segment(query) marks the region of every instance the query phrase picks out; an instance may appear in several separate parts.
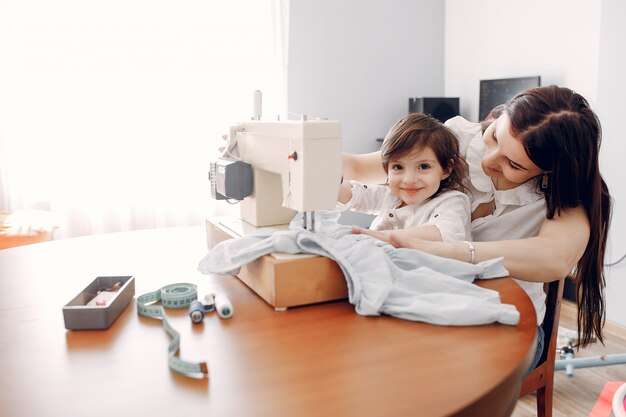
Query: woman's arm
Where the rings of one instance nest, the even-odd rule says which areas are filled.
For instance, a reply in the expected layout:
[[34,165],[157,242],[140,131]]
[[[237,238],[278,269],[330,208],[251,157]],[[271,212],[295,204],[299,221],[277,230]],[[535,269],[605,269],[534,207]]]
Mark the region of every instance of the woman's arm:
[[[390,243],[397,247],[412,247],[400,245],[396,241],[398,236],[417,241],[427,241],[442,242],[442,236],[439,228],[433,225],[425,225],[409,229],[389,230],[373,230],[365,229],[355,226],[351,227],[354,234],[365,234]],[[467,252],[467,246],[464,245],[466,249]]]
[[381,184],[386,182],[386,174],[382,166],[381,160],[380,151],[371,153],[356,155],[343,153],[342,157],[343,171],[343,177],[344,181],[349,180],[355,180],[367,184]]
[[[473,242],[475,249],[475,263],[498,257],[504,257],[504,265],[512,277],[527,281],[540,282],[550,282],[561,278],[570,273],[583,254],[587,245],[590,230],[588,218],[584,209],[580,207],[564,211],[553,219],[544,221],[538,236],[524,239],[487,242]],[[396,230],[391,232],[386,236],[378,232],[359,229],[355,233],[364,233],[386,241],[397,247],[406,247],[421,250],[436,255],[463,261],[469,261],[469,251],[467,245],[462,242],[432,242],[415,237],[413,229]]]
[[345,181],[340,184],[340,185],[338,197],[338,202],[342,204],[347,204],[352,198],[352,188],[349,182]]

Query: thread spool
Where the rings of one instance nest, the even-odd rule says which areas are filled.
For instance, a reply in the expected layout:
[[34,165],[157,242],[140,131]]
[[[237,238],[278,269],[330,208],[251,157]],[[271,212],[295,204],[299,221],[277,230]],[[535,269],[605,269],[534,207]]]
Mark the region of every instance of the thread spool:
[[189,306],[189,315],[193,323],[201,323],[204,317],[204,312],[205,310],[203,305],[200,301],[196,300],[193,300]]
[[209,312],[214,310],[215,308],[214,294],[213,293],[209,293],[204,296],[203,304],[204,310],[205,312]]
[[226,319],[232,317],[234,310],[232,304],[226,295],[222,294],[217,294],[215,297],[215,308],[218,315],[222,318]]

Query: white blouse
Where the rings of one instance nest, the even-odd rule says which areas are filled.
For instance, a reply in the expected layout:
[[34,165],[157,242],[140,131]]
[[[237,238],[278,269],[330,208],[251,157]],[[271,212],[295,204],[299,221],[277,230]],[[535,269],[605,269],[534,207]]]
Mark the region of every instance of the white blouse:
[[390,191],[389,187],[385,185],[368,186],[355,181],[349,181],[352,188],[352,199],[346,204],[337,203],[337,210],[353,210],[358,212],[377,215],[370,226],[370,230],[390,230],[410,228],[427,225],[433,225],[438,228],[444,241],[461,241],[470,239],[470,222],[471,216],[469,199],[464,193],[452,190],[443,192],[434,198],[428,200],[419,206],[411,205],[400,207],[402,200]]
[[[471,221],[471,232],[474,241],[493,241],[519,239],[537,236],[542,225],[546,218],[546,210],[545,199],[536,189],[534,183],[530,181],[508,190],[496,190],[490,177],[483,172],[481,165],[481,161],[486,149],[480,123],[469,122],[458,115],[444,123],[455,132],[459,138],[461,154],[465,156],[469,169],[469,188],[471,192],[468,196],[471,202],[471,210],[474,211],[480,204],[496,200],[493,214]],[[515,280],[525,290],[533,302],[536,312],[538,324],[542,324],[545,313],[545,294],[543,290],[543,283]]]

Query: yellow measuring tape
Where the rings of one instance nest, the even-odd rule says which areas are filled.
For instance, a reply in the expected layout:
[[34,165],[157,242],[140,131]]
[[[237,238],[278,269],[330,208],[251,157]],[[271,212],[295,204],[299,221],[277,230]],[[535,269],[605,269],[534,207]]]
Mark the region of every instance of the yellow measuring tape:
[[[187,376],[196,375],[200,375],[204,377],[208,377],[208,367],[206,362],[196,363],[185,361],[176,356],[179,350],[180,344],[180,334],[170,325],[165,316],[163,308],[184,308],[189,306],[191,302],[197,300],[197,288],[195,284],[179,283],[166,286],[156,291],[140,295],[137,299],[137,308],[138,314],[143,316],[162,320],[165,331],[169,334],[172,339],[168,347],[168,363],[170,368],[175,371]],[[161,301],[161,305],[149,305],[157,301]]]

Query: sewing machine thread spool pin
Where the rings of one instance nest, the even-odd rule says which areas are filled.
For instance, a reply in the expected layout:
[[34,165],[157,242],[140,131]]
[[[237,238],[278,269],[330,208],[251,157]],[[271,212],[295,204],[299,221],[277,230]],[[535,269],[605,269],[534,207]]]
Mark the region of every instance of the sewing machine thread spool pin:
[[262,114],[262,92],[259,90],[255,90],[253,96],[253,113],[252,120],[261,120]]

